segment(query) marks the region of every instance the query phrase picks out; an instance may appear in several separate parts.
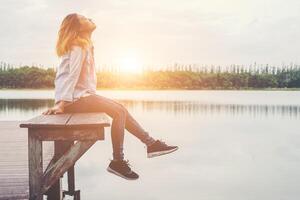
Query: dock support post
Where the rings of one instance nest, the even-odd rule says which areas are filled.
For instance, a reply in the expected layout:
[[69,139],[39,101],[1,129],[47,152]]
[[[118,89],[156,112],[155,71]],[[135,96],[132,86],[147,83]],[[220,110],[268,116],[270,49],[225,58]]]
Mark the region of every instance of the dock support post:
[[42,183],[43,171],[43,167],[42,146],[42,141],[40,140],[32,133],[34,131],[29,128],[28,133],[29,131],[28,138],[28,153],[29,173],[29,200],[42,200],[43,196],[40,192],[41,187]]

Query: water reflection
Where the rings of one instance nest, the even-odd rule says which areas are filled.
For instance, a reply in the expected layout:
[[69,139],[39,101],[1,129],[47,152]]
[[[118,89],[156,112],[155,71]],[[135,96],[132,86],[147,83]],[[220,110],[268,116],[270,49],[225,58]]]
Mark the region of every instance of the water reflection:
[[292,105],[271,105],[251,104],[247,105],[241,104],[210,104],[194,101],[141,101],[123,100],[125,101],[120,101],[127,107],[131,109],[141,106],[142,110],[146,112],[156,110],[163,112],[167,112],[168,114],[172,114],[176,115],[180,113],[181,114],[186,114],[191,115],[195,114],[216,115],[224,114],[231,115],[249,115],[254,117],[262,115],[267,117],[268,116],[275,116],[290,117],[295,118],[299,117],[300,111],[300,106]]
[[[300,106],[296,105],[280,105],[250,104],[226,104],[204,103],[200,101],[157,101],[135,100],[121,100],[116,100],[126,106],[129,110],[137,112],[156,112],[156,111],[177,116],[182,115],[187,115],[191,116],[196,115],[223,115],[238,116],[245,115],[256,118],[257,117],[278,117],[299,118],[300,114]],[[17,118],[27,117],[31,117],[31,115],[35,115],[52,106],[55,102],[51,99],[0,99],[0,119],[6,118],[5,119],[13,117]]]
[[[245,97],[243,101],[239,98],[229,99],[232,95],[228,95],[224,98],[213,96],[183,100],[171,99],[166,100],[158,99],[113,98],[125,105],[153,137],[165,139],[169,143],[181,146],[180,150],[173,154],[155,159],[146,159],[146,150],[137,139],[126,130],[125,147],[125,155],[141,177],[139,181],[129,182],[106,172],[106,168],[112,155],[110,128],[106,129],[105,141],[98,141],[78,162],[76,168],[76,187],[81,190],[82,199],[97,200],[100,196],[104,199],[116,200],[121,199],[135,199],[156,200],[169,199],[178,200],[191,198],[212,200],[217,199],[223,200],[256,199],[270,200],[287,197],[292,200],[300,198],[298,183],[300,179],[299,169],[300,153],[299,117],[300,111],[299,98],[274,94],[271,98],[261,101],[266,98]],[[28,182],[27,155],[27,130],[11,126],[11,129],[2,129],[0,141],[0,189],[11,196],[16,189],[23,196],[28,187],[23,185]],[[0,121],[26,119],[33,117],[49,107],[53,106],[53,99],[16,99],[24,95],[16,95],[12,98],[0,99]],[[1,193],[0,199],[5,199]],[[178,97],[184,96],[181,92]],[[252,102],[244,100],[249,98]],[[153,95],[158,98],[158,94]]]
[[53,100],[48,99],[50,100],[29,99],[0,99],[0,109],[1,111],[9,109],[10,110],[21,110],[26,111],[37,110],[41,108],[50,107],[53,105]]

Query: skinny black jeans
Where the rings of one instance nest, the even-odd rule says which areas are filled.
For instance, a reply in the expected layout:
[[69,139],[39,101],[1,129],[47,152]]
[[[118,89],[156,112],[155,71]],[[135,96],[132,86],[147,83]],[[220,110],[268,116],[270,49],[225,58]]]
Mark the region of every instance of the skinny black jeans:
[[125,128],[131,133],[143,142],[147,146],[155,142],[155,139],[150,136],[148,132],[144,130],[141,126],[133,117],[123,105],[113,100],[97,94],[90,94],[92,95],[82,97],[75,101],[65,105],[64,109],[64,113],[90,112],[103,112],[109,115],[113,119],[111,127],[111,134],[113,153],[113,160],[123,160],[124,158],[123,148]]

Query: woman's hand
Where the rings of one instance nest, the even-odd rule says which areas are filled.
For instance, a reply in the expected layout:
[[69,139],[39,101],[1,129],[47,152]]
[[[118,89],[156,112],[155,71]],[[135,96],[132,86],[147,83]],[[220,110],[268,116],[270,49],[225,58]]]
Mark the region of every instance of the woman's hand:
[[60,102],[56,104],[51,108],[49,108],[46,112],[45,110],[42,114],[46,115],[49,114],[59,114],[64,112],[64,107],[65,103],[64,101],[60,101]]

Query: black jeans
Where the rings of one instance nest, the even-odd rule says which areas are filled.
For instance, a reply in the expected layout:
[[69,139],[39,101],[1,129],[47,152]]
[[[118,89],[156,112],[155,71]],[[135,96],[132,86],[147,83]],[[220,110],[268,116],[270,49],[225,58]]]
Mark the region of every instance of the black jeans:
[[113,151],[113,159],[117,160],[124,159],[123,146],[124,140],[124,136],[125,128],[131,133],[139,139],[146,145],[152,144],[156,140],[150,136],[133,117],[123,105],[111,99],[95,94],[91,94],[91,95],[79,98],[79,99],[66,105],[64,108],[64,113],[89,112],[103,112],[109,115],[112,119],[111,131],[111,135]]

